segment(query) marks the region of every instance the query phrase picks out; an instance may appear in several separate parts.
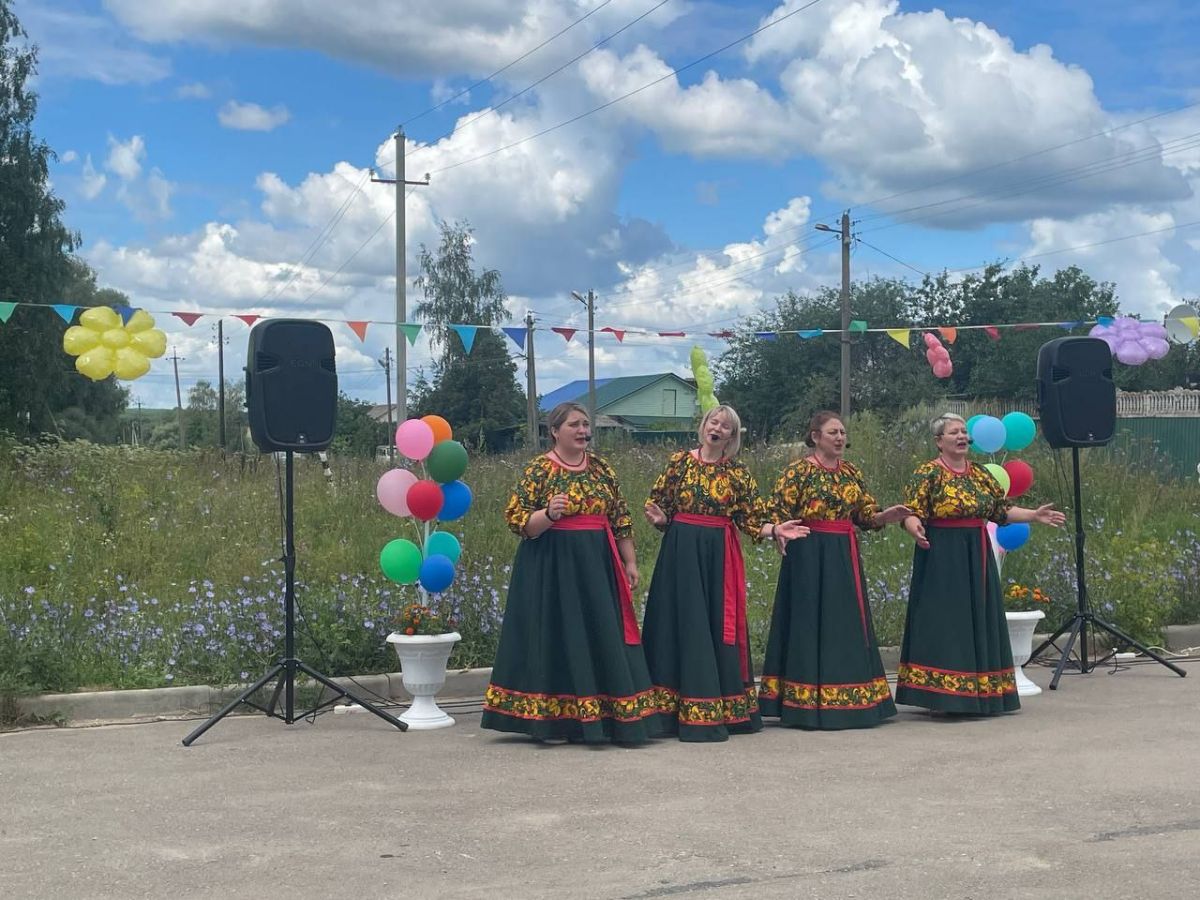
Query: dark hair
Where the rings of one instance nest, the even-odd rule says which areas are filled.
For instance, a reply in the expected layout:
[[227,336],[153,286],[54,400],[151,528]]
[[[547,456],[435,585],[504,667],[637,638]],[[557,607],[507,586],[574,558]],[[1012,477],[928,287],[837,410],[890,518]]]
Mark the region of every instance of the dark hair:
[[581,413],[590,420],[587,409],[580,404],[572,401],[561,402],[553,408],[547,416],[547,434],[553,444],[554,438],[554,430],[559,429],[574,412]]
[[841,414],[828,410],[822,410],[814,414],[810,420],[804,439],[804,443],[809,447],[815,447],[816,443],[812,436],[814,432],[819,432],[828,421],[835,420],[842,421]]

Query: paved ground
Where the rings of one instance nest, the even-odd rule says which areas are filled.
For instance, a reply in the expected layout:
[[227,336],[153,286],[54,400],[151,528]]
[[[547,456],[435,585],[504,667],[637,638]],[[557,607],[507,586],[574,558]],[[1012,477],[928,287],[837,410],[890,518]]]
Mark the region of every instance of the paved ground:
[[[225,719],[188,749],[179,743],[195,723],[180,722],[0,733],[0,898],[257,898],[698,898],[1188,898],[1200,895],[1200,665],[1184,680],[1153,664],[1065,678],[1059,692],[1029,699],[1022,713],[999,720],[944,721],[907,711],[891,724],[865,732],[811,734],[774,728],[720,746],[664,742],[640,749],[543,746],[479,731],[477,711],[459,709],[459,726],[438,732],[400,734],[368,714],[332,715],[290,727],[258,716]],[[1031,677],[1045,685],[1049,671],[1035,668]]]

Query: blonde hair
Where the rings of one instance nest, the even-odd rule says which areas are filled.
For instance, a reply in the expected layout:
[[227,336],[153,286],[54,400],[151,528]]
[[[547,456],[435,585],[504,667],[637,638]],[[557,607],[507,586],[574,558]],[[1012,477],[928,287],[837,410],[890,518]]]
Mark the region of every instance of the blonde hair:
[[707,412],[702,418],[697,431],[697,436],[702,446],[704,442],[704,431],[711,418],[718,414],[724,415],[730,424],[732,433],[725,451],[725,457],[732,459],[740,452],[741,442],[741,425],[740,418],[736,411],[730,406],[722,404],[715,407]]
[[945,412],[931,422],[931,427],[932,433],[935,438],[939,438],[943,435],[948,424],[952,421],[956,421],[962,423],[965,428],[966,423],[965,419],[957,414],[950,412]]

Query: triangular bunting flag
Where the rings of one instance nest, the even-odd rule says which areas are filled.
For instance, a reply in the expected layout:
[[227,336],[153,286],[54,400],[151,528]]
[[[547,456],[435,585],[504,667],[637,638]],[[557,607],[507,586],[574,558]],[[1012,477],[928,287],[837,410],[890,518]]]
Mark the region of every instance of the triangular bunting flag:
[[67,324],[71,323],[78,307],[66,304],[52,304],[52,307],[55,311]]
[[4,301],[6,302],[0,302],[0,322],[7,323],[17,304],[13,302]]
[[506,334],[523,350],[525,349],[526,329],[515,327],[502,327],[501,330]]
[[128,306],[117,306],[113,308],[121,317],[123,325],[127,325],[137,310]]
[[686,337],[686,333],[681,331],[675,332],[667,332],[661,331],[657,332],[658,336],[663,337]]
[[423,326],[421,324],[407,323],[401,323],[400,327],[411,345],[415,345],[416,340]]
[[938,330],[949,345],[950,344],[954,344],[957,337],[957,327],[939,327]]
[[1015,331],[1026,331],[1035,329],[1039,327],[1037,323],[1020,323],[1013,326]]
[[1190,316],[1182,317],[1179,320],[1183,325],[1189,329],[1193,336],[1193,337],[1200,336],[1200,317]]
[[766,331],[762,332],[755,332],[755,337],[766,340],[776,340],[778,336],[777,332],[771,332]]
[[1083,322],[1077,321],[1071,322],[1061,322],[1057,323],[1060,328],[1069,331],[1081,326]]
[[1107,327],[1113,325],[1114,318],[1110,316],[1097,316],[1097,324]]
[[622,342],[626,332],[625,330],[619,330],[608,326],[598,329],[602,332],[612,333],[617,338],[618,342]]
[[578,329],[562,327],[552,327],[550,330],[560,335],[569,343],[572,338]]
[[477,326],[467,325],[453,325],[452,327],[459,337],[467,354],[471,353],[477,330]]
[[256,314],[239,314],[234,317],[239,319],[249,326],[253,326],[256,321],[261,317]]
[[823,334],[823,330],[819,329],[809,329],[805,330],[797,331],[799,337],[803,339],[812,339],[820,336]]
[[887,329],[887,333],[891,338],[907,348],[910,347],[910,329]]
[[350,328],[358,337],[364,343],[369,323],[368,321],[348,321],[347,324]]
[[849,332],[854,333],[864,333],[867,329],[867,322],[862,320],[852,320],[849,324]]
[[711,337],[725,339],[729,339],[734,337],[734,332],[727,329],[716,332],[710,332],[707,334]]
[[1001,337],[999,329],[993,325],[988,325],[983,328],[989,338],[996,341],[1000,340]]
[[181,312],[172,312],[171,314],[184,322],[190,327],[194,325],[196,321],[203,316],[203,313]]

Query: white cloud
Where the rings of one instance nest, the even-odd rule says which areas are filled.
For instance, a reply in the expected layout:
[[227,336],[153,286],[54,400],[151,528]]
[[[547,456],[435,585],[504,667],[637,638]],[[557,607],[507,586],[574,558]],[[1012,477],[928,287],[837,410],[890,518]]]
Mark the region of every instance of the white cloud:
[[141,162],[145,156],[145,147],[144,140],[141,135],[135,135],[126,142],[122,142],[110,134],[108,138],[109,152],[105,167],[126,182],[136,179],[141,173]]
[[63,163],[68,164],[75,162],[78,158],[77,152],[73,150],[68,150],[61,154],[60,158]]
[[158,81],[168,76],[171,70],[169,60],[149,53],[129,40],[128,34],[108,18],[73,10],[52,7],[46,4],[22,4],[20,10],[22,24],[39,48],[39,74],[46,79],[62,78],[94,80],[108,85],[145,84]]
[[238,130],[261,131],[271,131],[290,120],[290,113],[284,105],[276,105],[269,110],[255,103],[246,103],[230,100],[218,110],[218,120],[223,127]]
[[175,94],[176,98],[181,99],[209,99],[212,95],[212,91],[206,84],[198,82],[192,82],[181,85],[176,89]]
[[94,168],[90,153],[85,158],[82,171],[81,184],[81,192],[86,199],[93,200],[101,194],[107,182],[107,176]]

